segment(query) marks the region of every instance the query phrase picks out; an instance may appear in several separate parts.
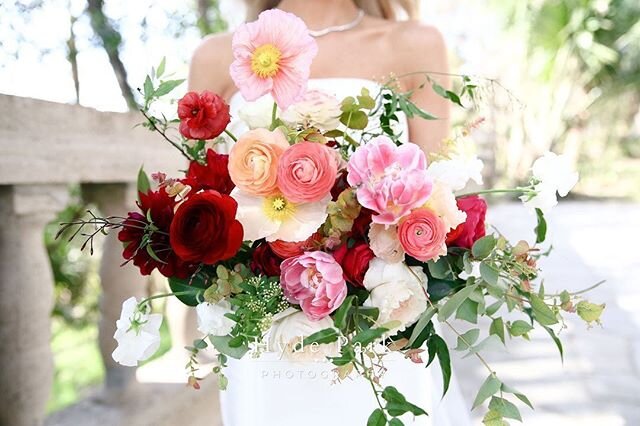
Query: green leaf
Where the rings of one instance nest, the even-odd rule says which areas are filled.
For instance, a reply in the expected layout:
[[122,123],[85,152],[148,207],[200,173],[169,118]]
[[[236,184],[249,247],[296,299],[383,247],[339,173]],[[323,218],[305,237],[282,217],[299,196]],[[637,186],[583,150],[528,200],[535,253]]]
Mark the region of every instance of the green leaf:
[[478,339],[480,334],[480,330],[475,328],[469,330],[457,338],[457,345],[455,349],[457,351],[465,351],[471,348],[475,343]]
[[579,302],[576,306],[576,310],[579,317],[590,325],[593,322],[600,323],[600,318],[605,308],[606,304],[595,304],[584,300]]
[[478,344],[469,350],[469,352],[462,358],[466,358],[472,355],[480,352],[484,350],[490,350],[494,349],[499,346],[501,346],[501,342],[498,336],[494,335],[490,335]]
[[163,96],[169,93],[184,82],[186,79],[179,79],[177,80],[171,80],[163,81],[155,91],[152,96],[159,97]]
[[203,339],[196,339],[195,341],[194,339],[193,345],[195,348],[199,350],[203,350],[207,348],[208,346],[205,340]]
[[381,395],[387,402],[386,409],[389,414],[394,417],[402,415],[408,412],[410,412],[416,416],[428,414],[423,409],[407,401],[405,397],[393,386],[388,386],[383,391]]
[[483,418],[483,425],[486,426],[508,426],[508,423],[505,422],[499,412],[498,412],[494,410],[489,410]]
[[438,320],[442,322],[449,318],[477,287],[477,284],[472,284],[474,285],[464,287],[464,288],[456,293],[439,309],[438,316]]
[[481,404],[487,399],[492,396],[499,391],[501,387],[501,383],[494,374],[490,374],[485,381],[479,390],[473,403],[472,409],[474,409]]
[[460,281],[445,280],[433,278],[429,280],[427,291],[430,299],[433,304],[443,299],[453,293],[456,289],[464,286],[464,282]]
[[498,336],[503,343],[505,343],[505,336],[504,323],[502,318],[498,317],[493,320],[490,326],[489,330],[489,334]]
[[356,299],[356,295],[351,295],[346,298],[336,312],[333,319],[335,327],[342,331],[346,331],[347,323],[347,318],[353,304]]
[[525,335],[534,328],[527,322],[522,320],[515,320],[509,328],[509,332],[511,336],[517,337]]
[[372,109],[375,107],[375,103],[374,99],[370,96],[369,90],[365,88],[363,88],[361,92],[361,95],[357,97],[360,108],[367,109]]
[[332,343],[338,340],[339,336],[338,331],[334,328],[328,328],[319,331],[308,336],[303,340],[302,345],[305,346],[315,343],[320,344],[325,344]]
[[471,323],[476,324],[477,323],[478,309],[478,303],[473,301],[469,298],[465,300],[458,308],[456,312],[456,319],[461,319]]
[[161,77],[164,73],[166,64],[166,57],[163,57],[159,65],[158,66],[156,73],[156,78],[157,78]]
[[430,273],[433,278],[442,279],[449,279],[453,278],[453,274],[449,263],[446,257],[442,257],[437,261],[429,261],[427,265]]
[[389,426],[404,426],[404,424],[401,420],[397,418],[394,418],[389,421]]
[[240,359],[247,353],[249,349],[247,345],[242,345],[238,347],[234,347],[230,345],[230,342],[233,338],[230,336],[209,336],[210,341],[216,350],[225,355],[235,359]]
[[176,296],[183,304],[190,306],[197,306],[203,299],[204,290],[208,287],[208,283],[204,274],[199,273],[190,278],[182,279],[174,277],[168,278],[169,285],[173,293],[184,293]]
[[431,321],[437,310],[432,306],[428,306],[426,310],[422,314],[415,326],[410,337],[409,341],[409,345],[413,347],[413,344],[418,338],[422,332],[427,326]]
[[533,406],[527,397],[523,394],[517,390],[505,384],[501,384],[501,391],[503,392],[512,394],[532,409],[533,409]]
[[139,193],[146,194],[150,191],[150,187],[151,187],[149,178],[148,177],[143,168],[142,166],[139,170],[137,180],[137,189]]
[[555,313],[549,307],[539,296],[532,294],[530,296],[530,301],[534,316],[537,321],[542,325],[553,325],[558,323]]
[[507,400],[501,397],[493,396],[489,404],[489,409],[498,412],[502,417],[514,419],[522,422],[521,415],[518,408],[514,404]]
[[343,112],[340,118],[340,122],[349,128],[357,130],[362,130],[366,128],[368,123],[368,118],[367,114],[359,110],[353,111]]
[[429,361],[427,367],[433,360],[435,355],[437,355],[443,378],[443,398],[448,390],[450,384],[451,374],[451,365],[450,354],[446,343],[439,335],[435,334],[430,337],[427,343],[429,356]]
[[329,360],[335,365],[339,367],[349,364],[355,360],[355,352],[353,348],[348,345],[342,347],[340,357],[330,357]]
[[497,243],[496,238],[492,235],[488,235],[479,239],[473,244],[472,249],[472,253],[473,257],[479,260],[484,259],[489,256],[495,247]]
[[159,258],[153,249],[151,245],[152,244],[146,244],[145,248],[147,253],[151,258],[157,262],[164,264],[168,263]]
[[487,262],[484,261],[480,263],[480,273],[483,280],[487,283],[494,286],[498,285],[499,274],[498,270],[497,270]]
[[555,333],[553,329],[549,328],[550,327],[543,326],[543,327],[548,333],[549,334],[556,345],[556,346],[559,351],[561,357],[561,361],[564,362],[564,355],[563,346],[561,341],[559,338]]
[[545,219],[544,214],[541,209],[535,208],[537,219],[537,225],[535,229],[536,237],[536,243],[538,244],[544,242],[546,238],[547,228],[547,224]]
[[370,344],[384,335],[390,329],[382,327],[378,327],[376,328],[372,328],[364,330],[358,333],[352,340],[354,345],[359,344],[364,347]]
[[149,75],[147,75],[144,82],[143,89],[143,90],[145,101],[149,101],[152,98],[154,90],[153,84],[151,79]]
[[385,426],[387,423],[383,410],[379,408],[375,410],[374,410],[369,417],[367,422],[367,426]]
[[500,300],[499,300],[487,307],[485,312],[487,316],[491,316],[495,314],[500,308],[504,303],[504,301]]

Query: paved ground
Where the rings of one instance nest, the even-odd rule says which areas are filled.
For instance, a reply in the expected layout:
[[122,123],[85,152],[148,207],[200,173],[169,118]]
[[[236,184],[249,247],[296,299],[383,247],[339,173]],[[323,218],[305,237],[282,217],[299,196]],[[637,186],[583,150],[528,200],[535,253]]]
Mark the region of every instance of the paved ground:
[[[485,355],[502,380],[528,394],[537,410],[522,409],[526,425],[596,425],[601,426],[640,425],[640,250],[640,205],[615,202],[565,202],[552,211],[549,217],[549,235],[554,247],[553,255],[543,263],[547,291],[566,289],[577,290],[605,278],[608,282],[588,295],[592,301],[608,303],[601,327],[587,328],[579,319],[571,318],[562,336],[565,346],[565,361],[563,366],[555,347],[545,333],[532,336],[532,342],[512,342],[507,353],[491,353]],[[530,239],[534,217],[523,218],[521,206],[516,204],[504,204],[491,207],[490,221],[511,239]],[[467,400],[471,400],[486,374],[476,360],[470,358],[457,364],[460,382]]]

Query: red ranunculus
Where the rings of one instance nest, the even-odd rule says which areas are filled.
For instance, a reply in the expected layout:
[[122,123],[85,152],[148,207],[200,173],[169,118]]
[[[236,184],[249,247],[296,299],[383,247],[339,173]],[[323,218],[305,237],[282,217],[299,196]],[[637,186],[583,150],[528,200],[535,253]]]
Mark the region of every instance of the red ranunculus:
[[197,140],[209,140],[218,136],[223,132],[230,121],[229,106],[220,96],[209,91],[203,91],[202,93],[188,92],[178,103],[178,115],[180,120],[180,124],[179,128],[180,132],[185,138]]
[[179,257],[185,261],[197,263],[212,264],[233,257],[241,247],[243,239],[243,229],[240,223],[236,220],[237,204],[235,200],[229,196],[215,191],[209,190],[192,195],[178,207],[170,227],[170,240],[172,248]]
[[345,244],[341,245],[333,254],[334,257],[341,266],[346,280],[354,285],[362,287],[365,274],[369,267],[369,261],[375,257],[373,252],[365,242],[359,242],[350,248]]
[[228,155],[224,154],[219,154],[210,148],[206,154],[206,164],[204,165],[194,161],[190,163],[186,176],[182,183],[188,184],[192,187],[192,191],[196,192],[200,190],[213,190],[229,195],[235,186],[231,180],[228,170]]
[[472,247],[474,242],[482,237],[486,235],[485,224],[485,219],[487,208],[485,200],[476,195],[465,197],[457,199],[457,205],[460,210],[465,212],[467,216],[465,222],[459,225],[448,234],[446,241],[447,246],[468,248],[469,250]]
[[[123,257],[128,261],[132,261],[140,270],[141,274],[148,275],[156,268],[166,277],[188,278],[195,270],[197,265],[185,261],[176,256],[171,247],[168,232],[174,216],[175,201],[166,192],[163,187],[158,190],[139,194],[140,201],[139,205],[141,212],[130,212],[123,223],[123,227],[118,234],[118,239],[124,243]],[[149,231],[149,217],[153,225],[158,231]],[[148,241],[150,249],[143,245],[143,241]],[[153,258],[149,252],[153,253]]]
[[280,266],[283,259],[276,254],[267,243],[262,243],[254,249],[250,265],[253,272],[258,274],[262,274],[269,277],[280,276],[281,271]]

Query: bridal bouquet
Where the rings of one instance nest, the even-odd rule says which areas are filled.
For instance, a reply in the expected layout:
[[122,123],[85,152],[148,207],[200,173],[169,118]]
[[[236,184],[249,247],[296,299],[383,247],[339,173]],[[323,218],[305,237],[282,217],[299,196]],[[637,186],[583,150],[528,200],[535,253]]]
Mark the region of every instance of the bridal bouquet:
[[[158,171],[149,177],[141,170],[138,177],[139,208],[125,217],[93,217],[64,226],[95,227],[87,241],[99,232],[115,228],[124,246],[123,256],[146,276],[156,269],[168,279],[172,293],[125,301],[114,338],[119,342],[112,358],[131,367],[150,357],[159,348],[161,315],[152,313],[151,299],[173,295],[196,310],[201,337],[190,348],[190,385],[198,387],[196,354],[211,345],[218,351],[217,372],[222,389],[228,385],[223,371],[228,357],[259,356],[262,351],[277,351],[290,360],[324,360],[335,364],[336,381],[358,374],[370,381],[379,407],[370,415],[368,425],[401,425],[401,414],[427,415],[422,408],[406,400],[399,389],[384,385],[384,356],[393,350],[404,354],[407,362],[431,364],[437,358],[442,370],[445,393],[451,376],[449,348],[433,324],[440,322],[457,333],[457,349],[476,356],[486,365],[480,353],[490,346],[524,338],[537,326],[547,331],[563,352],[556,333],[562,325],[562,313],[576,313],[589,323],[597,322],[604,306],[592,304],[568,292],[546,294],[537,265],[546,233],[545,213],[573,188],[578,178],[563,157],[549,152],[535,162],[529,183],[518,188],[464,191],[469,181],[481,184],[482,162],[471,153],[469,137],[477,123],[465,127],[428,158],[415,144],[405,143],[395,124],[404,116],[435,119],[411,102],[411,93],[399,91],[396,77],[381,85],[378,94],[354,87],[354,96],[339,101],[329,94],[305,89],[316,47],[301,19],[276,9],[262,13],[257,21],[239,27],[234,37],[231,76],[248,102],[269,93],[275,101],[267,114],[251,114],[250,130],[236,136],[229,129],[229,106],[215,92],[188,92],[177,104],[177,120],[153,114],[154,101],[170,93],[183,80],[164,80],[165,61],[146,79],[143,89],[145,125],[163,136],[189,160],[186,172],[175,178]],[[535,243],[510,242],[497,232],[488,232],[485,220],[487,205],[481,193],[519,192],[526,208],[536,211]],[[474,408],[490,398],[485,424],[502,424],[504,418],[521,419],[508,394],[531,406],[526,396],[506,385],[488,365],[488,375],[473,404]],[[461,92],[448,91],[424,75],[435,92],[456,104],[474,96],[475,84],[463,76]],[[228,156],[215,152],[215,145],[233,140]],[[471,325],[460,332],[449,322],[455,317]],[[489,328],[477,326],[480,316],[491,319]]]

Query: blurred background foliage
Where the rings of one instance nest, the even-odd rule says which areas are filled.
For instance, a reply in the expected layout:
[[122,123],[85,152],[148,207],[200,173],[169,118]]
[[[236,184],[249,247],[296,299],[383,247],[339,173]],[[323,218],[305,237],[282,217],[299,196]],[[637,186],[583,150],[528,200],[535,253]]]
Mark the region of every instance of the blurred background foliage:
[[[466,122],[480,115],[488,122],[474,134],[488,168],[487,182],[492,185],[512,183],[524,178],[533,158],[548,149],[571,155],[583,176],[577,192],[584,197],[621,197],[640,200],[640,2],[636,0],[492,0],[471,6],[467,0],[452,0],[444,6],[425,1],[421,8],[424,19],[439,26],[449,41],[454,67],[469,73],[494,79],[502,85],[488,84],[481,93],[480,108],[460,118]],[[227,30],[242,20],[244,11],[237,0],[192,0],[184,3],[165,0],[8,0],[0,2],[0,92],[56,100],[115,110],[136,109],[136,88],[149,68],[165,55],[185,74],[189,56],[202,36]],[[55,353],[56,375],[51,411],[76,401],[84,389],[101,381],[103,370],[96,342],[99,288],[97,260],[80,251],[79,241],[54,240],[58,223],[82,216],[87,208],[75,186],[71,203],[44,232],[56,283],[52,346]],[[49,68],[43,83],[28,73],[35,67]],[[485,33],[495,34],[481,49],[471,41]],[[463,37],[453,38],[446,32],[456,27]],[[478,13],[491,18],[476,25]],[[166,350],[169,341],[165,327],[163,344]]]

